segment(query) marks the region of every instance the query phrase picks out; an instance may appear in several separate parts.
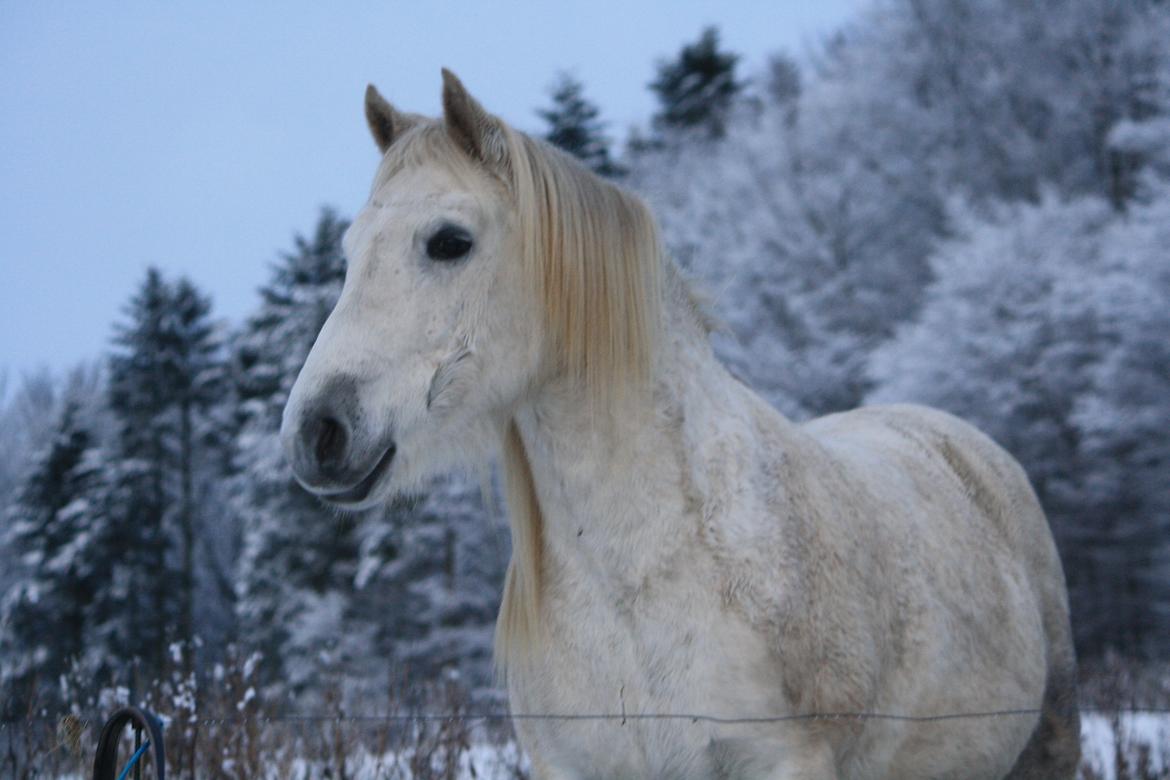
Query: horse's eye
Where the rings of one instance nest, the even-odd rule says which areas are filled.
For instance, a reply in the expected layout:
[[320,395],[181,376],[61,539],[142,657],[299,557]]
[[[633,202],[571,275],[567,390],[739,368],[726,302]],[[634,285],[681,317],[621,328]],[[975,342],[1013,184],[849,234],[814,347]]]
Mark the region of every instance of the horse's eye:
[[434,261],[453,261],[462,258],[468,254],[472,247],[471,237],[462,229],[451,226],[443,226],[427,242],[426,251],[428,256]]

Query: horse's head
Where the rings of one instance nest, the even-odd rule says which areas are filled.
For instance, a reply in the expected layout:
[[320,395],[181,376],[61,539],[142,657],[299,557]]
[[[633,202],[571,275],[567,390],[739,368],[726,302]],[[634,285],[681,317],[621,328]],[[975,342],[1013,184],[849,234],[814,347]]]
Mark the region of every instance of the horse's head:
[[[370,87],[364,110],[382,158],[368,201],[343,240],[349,265],[341,297],[324,326],[296,382],[284,412],[281,438],[298,480],[311,491],[344,508],[368,507],[455,465],[488,457],[517,402],[551,376],[571,372],[582,376],[641,371],[647,349],[649,307],[637,304],[656,282],[658,261],[652,222],[640,202],[486,112],[451,73],[444,71],[443,118],[437,121],[397,111]],[[653,262],[637,262],[637,255],[654,253]]]
[[365,111],[373,136],[384,156],[367,203],[345,235],[344,245],[349,265],[341,297],[319,335],[293,389],[284,413],[282,439],[298,479],[309,489],[340,505],[367,506],[445,466],[468,448],[479,449],[492,411],[513,401],[539,368],[541,330],[533,296],[523,294],[521,251],[508,185],[507,128],[475,102],[452,75],[444,74],[444,118],[441,123],[396,111],[372,87],[367,90]]

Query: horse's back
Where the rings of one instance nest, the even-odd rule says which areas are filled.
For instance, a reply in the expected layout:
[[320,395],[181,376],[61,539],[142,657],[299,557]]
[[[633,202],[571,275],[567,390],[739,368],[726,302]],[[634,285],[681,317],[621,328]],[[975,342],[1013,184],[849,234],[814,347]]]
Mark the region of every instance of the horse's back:
[[1014,458],[978,429],[952,415],[927,407],[911,405],[871,406],[819,418],[802,426],[849,470],[853,479],[870,477],[869,488],[896,503],[903,485],[890,483],[873,464],[880,461],[914,481],[915,500],[924,498],[929,502],[952,505],[948,516],[979,524],[978,533],[991,533],[1012,548],[1036,574],[1047,579],[1059,573],[1059,593],[1064,594],[1063,577],[1048,522],[1024,471]]
[[[1004,610],[1016,609],[1015,619],[1033,623],[1042,634],[1044,676],[1041,718],[1008,779],[1073,777],[1079,756],[1079,718],[1076,705],[1076,673],[1064,575],[1048,522],[1023,469],[1013,457],[976,428],[944,412],[918,405],[873,406],[813,420],[803,426],[855,481],[860,479],[885,508],[888,522],[901,521],[888,507],[927,506],[914,531],[946,540],[941,546],[949,549],[934,574],[942,583],[965,556],[984,559],[983,567],[1023,580],[1024,601],[1006,591],[986,602],[983,609],[990,621],[982,630],[1003,632],[1008,626],[990,624],[991,619],[1007,617]],[[954,593],[953,598],[978,600],[980,593]],[[1003,702],[1004,709],[1019,705],[1015,702]],[[989,570],[987,582],[996,580]]]

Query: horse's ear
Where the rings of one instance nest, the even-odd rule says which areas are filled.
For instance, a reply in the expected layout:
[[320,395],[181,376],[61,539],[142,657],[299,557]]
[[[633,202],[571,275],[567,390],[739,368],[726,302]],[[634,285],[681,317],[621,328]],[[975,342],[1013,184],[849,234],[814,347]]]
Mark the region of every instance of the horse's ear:
[[373,84],[368,84],[365,94],[365,116],[374,139],[380,151],[385,152],[395,140],[403,134],[415,121],[414,117],[398,112],[378,91]]
[[470,95],[457,77],[448,69],[442,68],[443,83],[442,100],[445,126],[452,139],[473,158],[491,167],[505,164],[508,157],[503,122],[489,113]]

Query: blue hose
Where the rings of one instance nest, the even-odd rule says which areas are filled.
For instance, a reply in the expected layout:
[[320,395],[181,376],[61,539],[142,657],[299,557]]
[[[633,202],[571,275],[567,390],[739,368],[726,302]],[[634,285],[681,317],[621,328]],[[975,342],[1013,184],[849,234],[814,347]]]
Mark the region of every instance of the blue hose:
[[117,780],[125,780],[129,773],[149,747],[151,743],[148,739],[132,756],[127,764],[118,776]]

